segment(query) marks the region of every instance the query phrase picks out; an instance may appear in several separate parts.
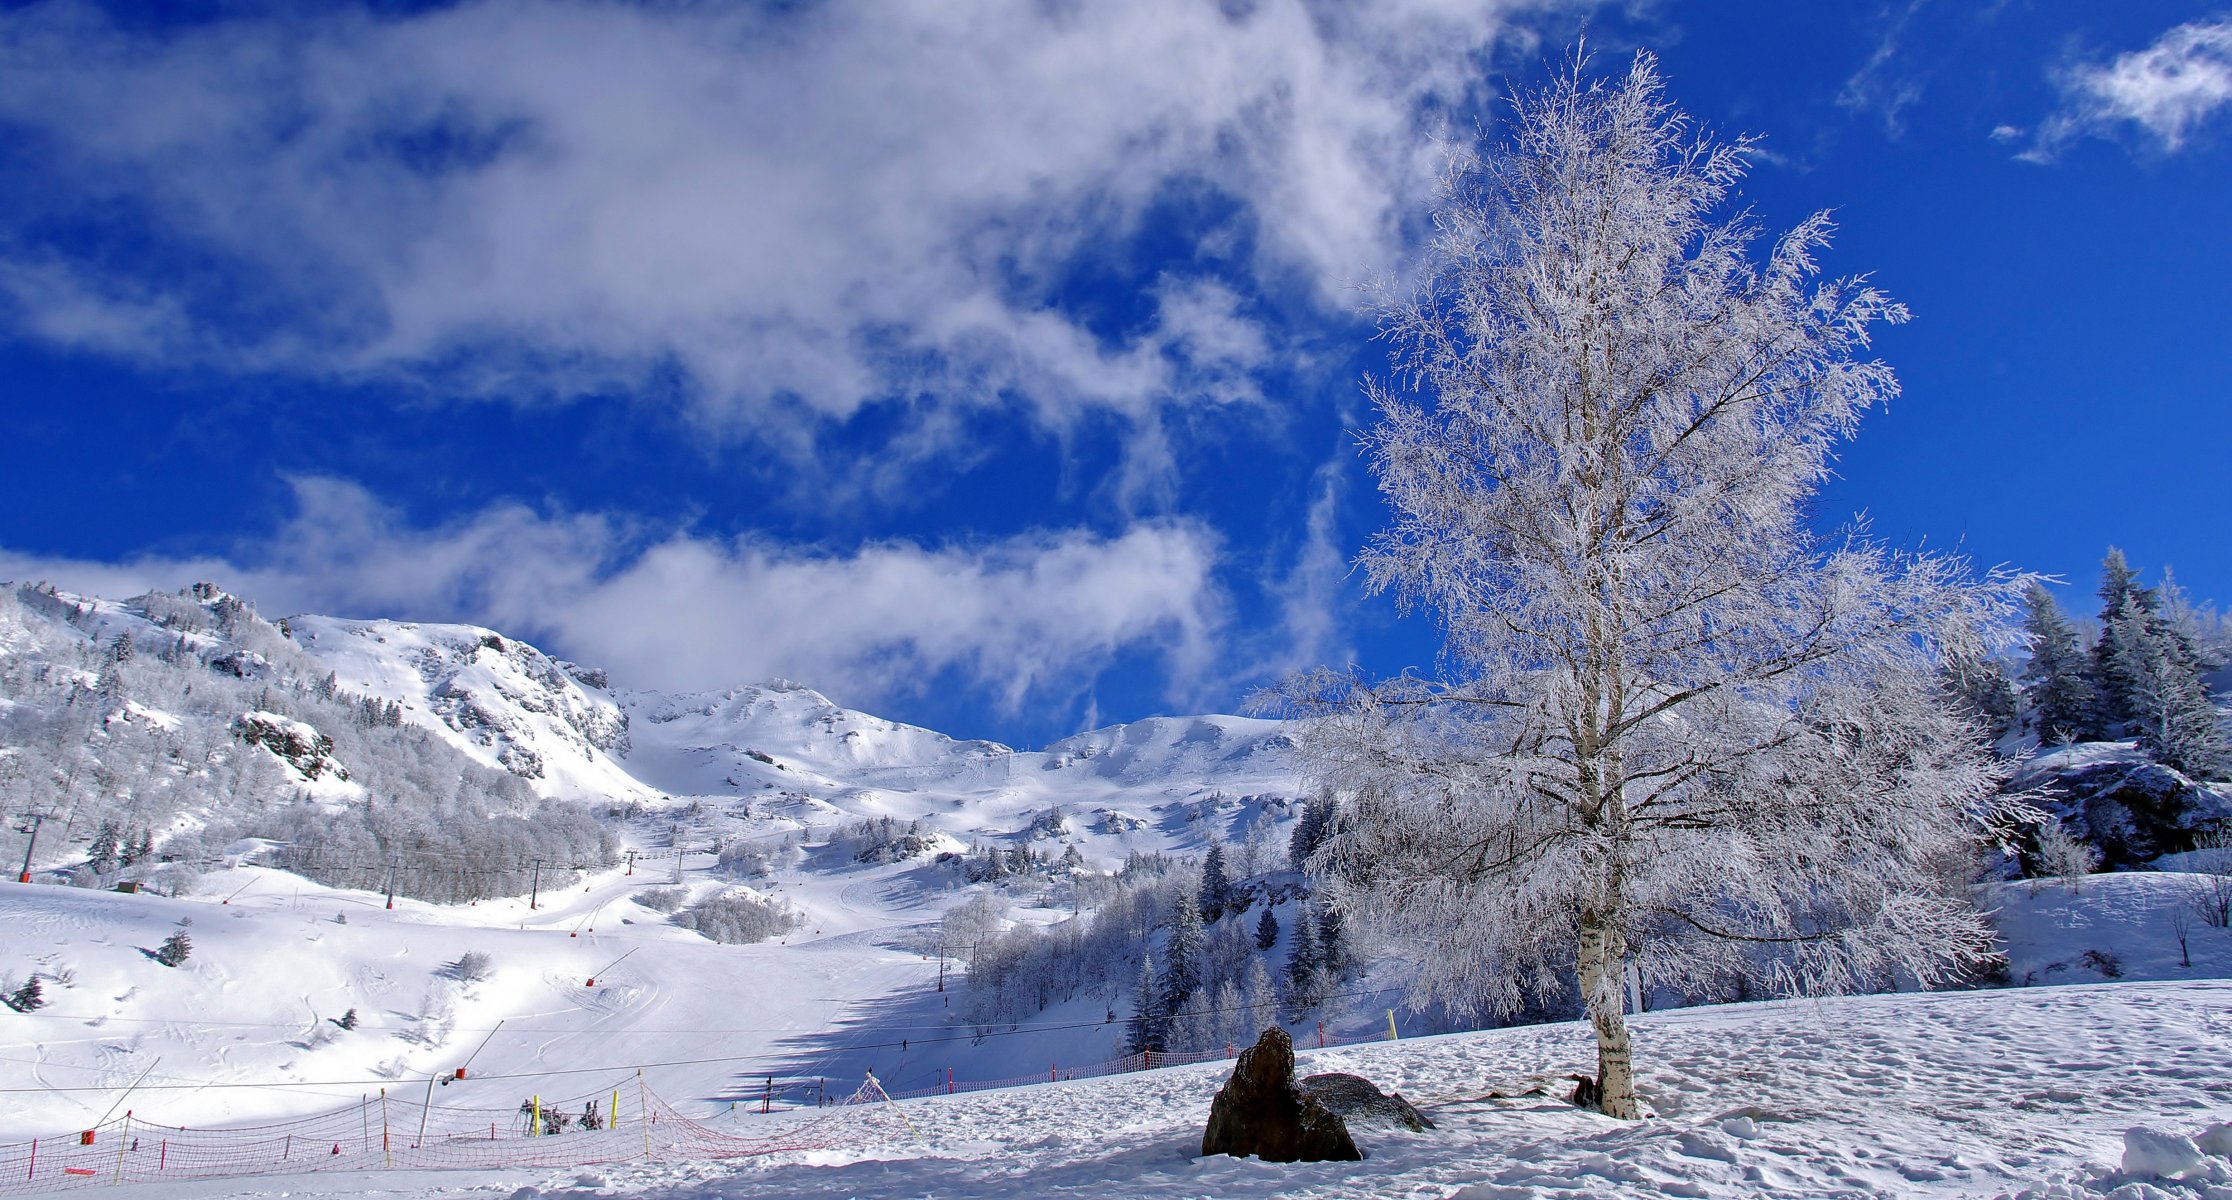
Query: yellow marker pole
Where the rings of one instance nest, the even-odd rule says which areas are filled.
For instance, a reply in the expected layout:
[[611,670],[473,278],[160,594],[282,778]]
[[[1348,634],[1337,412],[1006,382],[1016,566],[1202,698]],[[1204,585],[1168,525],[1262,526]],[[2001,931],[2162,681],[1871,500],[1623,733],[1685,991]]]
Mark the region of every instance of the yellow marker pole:
[[908,1131],[918,1142],[922,1140],[920,1135],[904,1112],[889,1095],[871,1071],[866,1073],[867,1086],[872,1087],[884,1100],[898,1116]]
[[619,1127],[618,1104],[618,1089],[616,1085],[611,1096],[611,1100],[607,1118],[607,1128],[617,1133]]
[[539,1136],[542,1127],[539,1094],[531,1096],[531,1110],[530,1127],[528,1136],[533,1137]]
[[1399,1040],[1399,1036],[1397,1032],[1393,1008],[1387,1009],[1388,1027],[1388,1036],[1390,1041]]
[[118,1140],[118,1152],[115,1176],[115,1181],[120,1183],[126,1151],[130,1143],[129,1126],[131,1113],[127,1111],[121,1123]]

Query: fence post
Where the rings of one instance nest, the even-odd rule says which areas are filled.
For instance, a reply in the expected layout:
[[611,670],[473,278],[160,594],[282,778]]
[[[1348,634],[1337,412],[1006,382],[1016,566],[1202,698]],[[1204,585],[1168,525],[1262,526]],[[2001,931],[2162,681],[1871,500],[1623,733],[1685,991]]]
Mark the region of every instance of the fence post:
[[1325,1040],[1322,1019],[1316,1023],[1317,1041],[1318,1048],[1323,1048],[1325,1045]]
[[129,1124],[132,1113],[127,1109],[120,1127],[118,1142],[118,1152],[115,1176],[116,1181],[120,1182],[126,1151],[129,1145]]
[[390,1141],[387,1096],[384,1086],[381,1090],[383,1130],[383,1153],[386,1166],[392,1169],[392,1151]]
[[642,1127],[644,1143],[644,1154],[646,1163],[653,1162],[653,1157],[650,1130],[650,1112],[648,1104],[647,1089],[641,1069],[637,1070],[639,1089],[640,1122]]
[[949,1067],[947,1072],[948,1076],[948,1089],[949,1095],[955,1093],[954,1072],[953,1068]]

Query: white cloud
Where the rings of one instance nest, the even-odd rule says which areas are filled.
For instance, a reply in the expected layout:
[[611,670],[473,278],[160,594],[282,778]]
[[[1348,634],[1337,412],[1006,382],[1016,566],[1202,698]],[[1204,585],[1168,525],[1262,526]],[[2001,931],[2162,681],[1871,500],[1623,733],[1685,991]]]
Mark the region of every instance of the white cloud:
[[810,6],[782,14],[735,8],[484,0],[412,15],[226,19],[155,37],[123,32],[80,4],[41,4],[0,18],[0,118],[34,134],[55,206],[139,205],[193,260],[159,270],[83,253],[67,270],[16,262],[5,275],[19,322],[42,336],[112,352],[343,374],[436,371],[444,383],[516,396],[635,385],[679,368],[700,414],[725,432],[843,417],[872,399],[937,392],[941,403],[1014,405],[1056,431],[1090,411],[1148,426],[1165,405],[1255,399],[1244,378],[1266,353],[1265,334],[1205,280],[1166,283],[1162,326],[1113,342],[1049,306],[1046,284],[1075,254],[1122,238],[1168,188],[1207,188],[1235,200],[1257,246],[1255,261],[1220,266],[1251,289],[1262,271],[1310,281],[1328,306],[1346,306],[1341,284],[1387,264],[1433,172],[1421,114],[1466,100],[1515,0],[1419,0],[1348,7],[1289,0],[1051,4],[1033,0]]
[[2114,138],[2133,125],[2149,134],[2164,152],[2177,152],[2192,133],[2232,101],[2232,19],[2179,24],[2144,49],[2121,54],[2106,64],[2074,64],[2062,76],[2063,105],[2041,125],[2035,141],[2022,157],[2036,161],[2050,161],[2068,141],[2085,134]]
[[1211,668],[1225,603],[1212,578],[1219,550],[1214,536],[1192,523],[1144,522],[1109,538],[1072,530],[1017,537],[981,546],[932,548],[902,543],[870,544],[849,553],[822,553],[743,539],[722,542],[677,532],[647,540],[645,531],[596,515],[546,515],[504,504],[435,529],[412,528],[353,483],[314,478],[295,481],[297,513],[271,537],[220,558],[142,558],[116,564],[0,553],[0,578],[49,580],[66,588],[116,596],[208,578],[254,599],[267,614],[306,611],[484,623],[611,669],[624,684],[676,688],[715,687],[780,675],[804,681],[858,706],[917,692],[948,672],[1010,712],[1032,697],[1080,695],[1119,653],[1159,655],[1171,697],[1189,696]]

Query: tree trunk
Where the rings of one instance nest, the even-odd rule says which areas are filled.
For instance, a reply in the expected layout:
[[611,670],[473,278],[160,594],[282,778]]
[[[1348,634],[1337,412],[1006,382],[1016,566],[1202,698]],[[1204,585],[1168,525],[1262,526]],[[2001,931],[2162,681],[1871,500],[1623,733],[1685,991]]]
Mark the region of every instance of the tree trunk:
[[1635,1119],[1640,1116],[1635,1094],[1630,1036],[1624,1019],[1625,1002],[1623,980],[1618,976],[1625,963],[1625,936],[1617,921],[1591,910],[1582,916],[1578,951],[1579,982],[1598,1049],[1598,1083],[1601,1112],[1619,1119]]

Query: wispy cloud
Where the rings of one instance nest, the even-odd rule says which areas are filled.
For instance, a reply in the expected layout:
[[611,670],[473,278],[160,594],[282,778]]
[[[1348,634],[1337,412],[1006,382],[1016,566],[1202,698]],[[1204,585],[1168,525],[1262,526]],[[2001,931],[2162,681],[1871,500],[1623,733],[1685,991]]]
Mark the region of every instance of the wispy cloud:
[[[480,0],[401,16],[349,9],[225,19],[153,35],[115,25],[88,3],[41,3],[0,16],[0,114],[38,175],[14,188],[34,200],[0,222],[0,316],[53,342],[166,362],[434,380],[439,387],[517,398],[632,389],[675,379],[709,429],[810,448],[810,429],[882,399],[904,400],[935,436],[939,406],[1016,408],[1046,430],[1113,415],[1151,444],[1160,411],[1254,397],[1246,378],[1271,336],[1218,295],[1298,278],[1328,308],[1346,306],[1340,281],[1370,274],[1398,250],[1401,217],[1432,182],[1419,124],[1471,96],[1516,0],[1421,0],[1347,8],[1278,0],[1237,6],[1178,0],[1083,5],[991,0],[915,5],[732,7]],[[1171,188],[1205,188],[1237,205],[1250,253],[1165,287],[1163,324],[1131,335],[1097,332],[1049,299],[1066,263],[1121,241]],[[117,224],[78,241],[42,232],[104,220]]]
[[210,578],[256,600],[268,614],[307,611],[482,623],[542,642],[557,652],[612,668],[618,680],[636,686],[706,689],[778,675],[800,679],[858,706],[917,694],[940,678],[956,679],[1010,714],[1030,699],[1078,696],[1121,653],[1159,657],[1170,696],[1190,698],[1213,665],[1226,602],[1215,580],[1219,541],[1198,524],[1143,522],[1112,536],[1060,530],[965,547],[879,542],[841,553],[652,531],[604,515],[540,513],[519,505],[499,505],[434,528],[415,527],[353,483],[326,478],[295,480],[296,513],[273,534],[218,557],[143,556],[115,563],[47,558],[0,551],[0,579],[47,579],[68,588],[119,597]]
[[1837,99],[1839,105],[1853,112],[1873,113],[1882,123],[1886,136],[1896,139],[1905,134],[1905,112],[1922,98],[1924,84],[1921,76],[1902,63],[1901,53],[1908,30],[1927,0],[1909,0],[1905,4],[1884,13],[1881,31],[1867,61],[1844,82]]
[[[2118,138],[2136,130],[2166,154],[2178,152],[2192,135],[2232,102],[2232,19],[2221,18],[2178,25],[2146,48],[2121,54],[2104,63],[2072,63],[2061,72],[2062,105],[2041,124],[2020,157],[2041,163],[2053,160],[2070,141],[2086,136]],[[2008,141],[2020,134],[2004,126],[1994,135]]]

